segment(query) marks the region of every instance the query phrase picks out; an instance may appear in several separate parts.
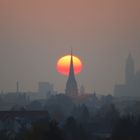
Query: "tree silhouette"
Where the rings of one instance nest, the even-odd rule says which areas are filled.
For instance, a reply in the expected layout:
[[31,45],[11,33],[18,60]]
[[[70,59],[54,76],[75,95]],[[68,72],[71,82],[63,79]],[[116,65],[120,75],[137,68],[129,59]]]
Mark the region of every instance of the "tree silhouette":
[[112,135],[112,139],[115,140],[135,140],[135,133],[134,135],[135,131],[134,118],[130,116],[128,116],[126,117],[120,118],[120,119],[114,129]]

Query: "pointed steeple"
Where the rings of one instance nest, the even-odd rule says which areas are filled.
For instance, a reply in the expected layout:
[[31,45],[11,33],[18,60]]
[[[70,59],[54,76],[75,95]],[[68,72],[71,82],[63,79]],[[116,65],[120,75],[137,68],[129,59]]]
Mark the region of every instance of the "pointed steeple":
[[71,47],[71,54],[70,67],[69,75],[73,75],[74,77],[74,70],[73,57],[73,51]]
[[70,67],[68,79],[66,85],[66,91],[65,89],[66,95],[71,96],[77,96],[78,94],[78,90],[77,83],[75,77],[74,69],[73,58],[73,52],[71,48],[71,54]]

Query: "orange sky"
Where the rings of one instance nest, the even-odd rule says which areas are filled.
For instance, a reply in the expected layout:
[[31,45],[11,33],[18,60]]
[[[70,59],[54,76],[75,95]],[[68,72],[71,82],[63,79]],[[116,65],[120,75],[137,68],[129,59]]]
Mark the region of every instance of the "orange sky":
[[90,28],[95,29],[99,27],[104,26],[109,29],[111,24],[112,28],[114,26],[118,27],[119,24],[121,28],[122,29],[126,28],[133,25],[134,24],[139,25],[140,21],[140,1],[138,0],[105,0],[107,1],[101,0],[70,0],[72,1],[66,0],[38,0],[5,0],[1,0],[0,5],[0,13],[1,19],[4,23],[9,24],[11,25],[8,26],[19,26],[19,28],[40,28],[37,30],[41,30],[40,27],[44,29],[50,28],[50,30],[67,29],[69,28],[75,30],[81,30],[81,28],[85,28],[85,30],[88,30],[87,25],[88,25],[90,31]]
[[[47,80],[54,83],[59,91],[63,91],[65,82],[66,79],[57,75],[55,68],[55,64],[58,58],[67,54],[70,49],[69,45],[74,47],[75,53],[79,55],[84,62],[85,66],[82,74],[78,76],[79,84],[85,84],[88,91],[92,90],[94,84],[100,92],[111,92],[114,83],[124,80],[123,75],[124,62],[129,51],[133,52],[136,62],[136,67],[140,68],[139,62],[140,58],[140,17],[140,0],[0,0],[0,63],[2,68],[0,74],[0,89],[13,89],[13,81],[19,80],[23,81],[26,89],[35,89],[35,85],[32,81],[35,83],[42,80]],[[62,81],[62,83],[55,81],[53,75]],[[94,69],[94,64],[96,64],[96,75]],[[51,76],[49,72],[54,72]],[[9,69],[11,69],[11,73],[9,73]]]

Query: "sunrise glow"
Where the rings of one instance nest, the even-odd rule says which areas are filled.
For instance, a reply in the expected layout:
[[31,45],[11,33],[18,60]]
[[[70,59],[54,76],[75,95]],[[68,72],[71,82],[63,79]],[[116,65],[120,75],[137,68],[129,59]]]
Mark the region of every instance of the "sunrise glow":
[[[59,73],[67,76],[69,73],[70,65],[71,55],[67,55],[67,56],[62,57],[58,60],[57,65],[57,70]],[[74,73],[76,74],[79,74],[81,72],[82,68],[82,63],[80,59],[76,56],[73,56]]]

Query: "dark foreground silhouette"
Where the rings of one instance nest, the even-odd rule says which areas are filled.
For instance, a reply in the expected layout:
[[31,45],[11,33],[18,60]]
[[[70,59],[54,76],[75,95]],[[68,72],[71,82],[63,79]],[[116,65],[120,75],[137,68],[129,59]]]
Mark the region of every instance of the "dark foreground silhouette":
[[115,100],[110,96],[103,97],[99,99],[95,96],[87,98],[74,100],[62,95],[52,97],[43,104],[39,101],[35,101],[31,103],[25,107],[19,108],[14,107],[11,111],[0,111],[0,140],[140,140],[140,113],[139,115],[140,107],[140,101],[132,101],[134,102],[127,101],[119,102]]

